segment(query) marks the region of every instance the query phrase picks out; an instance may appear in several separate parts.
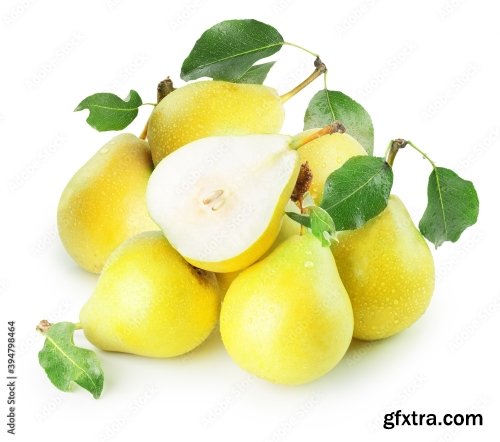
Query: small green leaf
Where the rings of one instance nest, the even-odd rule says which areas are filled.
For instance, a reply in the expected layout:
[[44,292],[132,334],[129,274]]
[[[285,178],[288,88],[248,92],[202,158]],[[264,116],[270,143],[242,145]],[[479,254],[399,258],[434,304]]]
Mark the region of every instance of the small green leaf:
[[63,391],[71,391],[74,382],[90,392],[94,398],[99,399],[102,391],[104,379],[103,373],[98,359],[96,355],[93,351],[75,346],[73,339],[73,334],[76,326],[72,323],[66,322],[61,322],[52,325],[45,334],[46,339],[44,346],[38,355],[40,364],[44,369],[51,382],[58,388]]
[[306,111],[304,119],[304,130],[323,127],[331,123],[336,120],[340,121],[345,127],[347,132],[360,142],[369,155],[372,155],[374,142],[374,130],[371,118],[367,111],[358,103],[346,95],[341,92],[328,90],[324,89],[316,93],[311,100]]
[[387,164],[383,158],[367,156],[356,156],[351,158],[341,167],[335,171],[327,178],[324,189],[323,198],[320,207],[327,211],[334,221],[337,231],[355,229],[360,227],[377,215],[386,207],[392,186],[393,180],[392,168]]
[[309,208],[310,220],[312,234],[322,242],[322,246],[326,247],[331,245],[331,240],[334,239],[336,240],[336,234],[335,225],[333,220],[329,214],[325,210],[320,207],[313,207],[315,206]]
[[308,215],[304,215],[293,212],[286,212],[287,217],[288,216],[294,221],[306,227],[310,228],[311,226],[311,221],[309,216]]
[[181,70],[181,78],[186,81],[192,80],[202,77],[208,77],[216,80],[237,81],[247,73],[254,63],[279,51],[284,43],[283,38],[276,29],[269,25],[255,20],[228,20],[217,24],[204,32],[195,44],[189,56],[184,60]]
[[269,62],[252,66],[244,75],[237,80],[237,83],[258,84],[263,84],[270,70],[275,63],[274,60],[273,62]]
[[456,242],[466,228],[476,223],[479,211],[479,201],[476,191],[472,182],[463,179],[450,169],[437,166],[429,176],[427,193],[428,197],[428,204],[419,224],[419,228],[422,234],[438,248],[445,241]]
[[138,113],[138,109],[142,104],[142,100],[136,91],[131,90],[129,94],[125,100],[111,93],[97,93],[86,98],[76,107],[75,111],[80,111],[87,108],[90,112],[86,122],[98,131],[121,130],[127,127],[136,117]]

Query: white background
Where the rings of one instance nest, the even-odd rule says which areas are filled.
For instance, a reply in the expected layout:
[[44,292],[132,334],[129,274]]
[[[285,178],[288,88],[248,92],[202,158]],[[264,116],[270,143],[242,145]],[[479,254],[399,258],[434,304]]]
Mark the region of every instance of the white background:
[[[17,321],[17,435],[4,440],[90,440],[323,441],[338,440],[401,441],[494,441],[500,436],[500,361],[498,357],[500,324],[500,290],[498,286],[498,171],[500,126],[499,115],[498,9],[495,1],[443,0],[414,2],[365,0],[328,2],[279,0],[240,2],[191,0],[184,2],[114,0],[75,2],[66,1],[2,0],[0,7],[0,38],[2,51],[0,127],[2,135],[0,169],[1,191],[0,342],[7,342],[6,320]],[[230,361],[217,333],[190,355],[172,360],[153,360],[98,351],[106,376],[102,398],[97,401],[80,388],[69,394],[54,389],[37,363],[37,353],[44,341],[33,329],[40,319],[77,321],[80,308],[92,291],[98,278],[79,269],[66,254],[58,239],[55,220],[58,197],[71,176],[112,134],[96,132],[85,124],[86,113],[71,113],[80,100],[97,91],[111,91],[125,98],[130,88],[137,89],[145,101],[154,101],[156,82],[169,74],[179,87],[180,65],[203,30],[227,18],[256,18],[274,25],[286,39],[319,52],[329,68],[329,87],[341,90],[361,102],[371,112],[376,132],[376,152],[381,155],[391,137],[409,137],[440,164],[455,169],[465,178],[473,180],[481,200],[480,221],[455,244],[447,243],[434,253],[437,269],[437,285],[430,309],[414,327],[389,340],[373,343],[355,343],[337,368],[317,382],[299,387],[276,386],[248,375]],[[398,155],[394,190],[404,201],[417,223],[425,207],[428,164],[409,150]],[[382,430],[383,414],[399,409],[429,413],[484,413],[484,427],[404,427]],[[312,57],[292,48],[284,48],[275,58],[280,59],[266,82],[284,93],[311,72]],[[320,81],[286,104],[285,132],[299,133],[306,104],[321,85]],[[139,134],[149,113],[146,107],[128,130]],[[5,439],[7,406],[4,399],[0,400],[1,440]],[[80,345],[90,345],[80,336],[75,338]],[[7,388],[1,387],[1,398],[7,398]],[[4,379],[4,361],[0,369]]]

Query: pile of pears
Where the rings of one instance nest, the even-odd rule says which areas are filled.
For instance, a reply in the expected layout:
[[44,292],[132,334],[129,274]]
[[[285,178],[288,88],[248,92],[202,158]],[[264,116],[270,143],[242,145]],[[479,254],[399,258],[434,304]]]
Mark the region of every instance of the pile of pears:
[[392,195],[384,211],[357,230],[340,232],[337,241],[326,247],[307,229],[286,216],[285,212],[301,212],[300,201],[290,199],[300,178],[301,166],[307,163],[309,196],[319,205],[327,177],[352,157],[367,154],[363,146],[346,132],[324,133],[318,128],[293,136],[279,134],[284,118],[283,103],[275,89],[257,84],[239,84],[223,81],[195,81],[172,91],[155,106],[148,123],[146,140],[127,133],[119,134],[101,148],[73,177],[64,190],[58,208],[58,229],[63,244],[70,256],[85,270],[100,274],[95,291],[80,311],[80,325],[89,341],[100,349],[163,359],[184,354],[201,345],[219,324],[223,345],[236,364],[259,377],[281,384],[304,384],[330,372],[344,356],[353,338],[373,341],[391,336],[412,325],[426,310],[434,289],[434,265],[431,253],[400,199]]

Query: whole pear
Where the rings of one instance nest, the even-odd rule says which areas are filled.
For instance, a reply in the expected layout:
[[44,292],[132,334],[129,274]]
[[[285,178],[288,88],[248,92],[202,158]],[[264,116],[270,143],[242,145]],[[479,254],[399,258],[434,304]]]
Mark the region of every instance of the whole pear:
[[107,143],[74,175],[65,188],[60,199],[57,216],[59,235],[66,250],[79,265],[90,272],[99,273],[110,254],[120,243],[138,233],[158,228],[149,216],[146,205],[146,187],[153,168],[150,152],[147,143],[131,134],[120,134]]
[[160,232],[145,232],[128,240],[115,250],[106,263],[93,294],[80,312],[80,321],[86,337],[97,347],[104,350],[122,352],[158,358],[175,356],[188,352],[202,343],[209,335],[217,322],[220,306],[220,296],[216,278],[214,274],[195,268],[186,262],[170,245]]
[[226,349],[235,362],[247,371],[273,382],[285,384],[302,384],[318,378],[332,369],[342,358],[351,341],[353,329],[353,317],[349,298],[338,274],[332,254],[328,247],[322,247],[320,241],[309,234],[291,237],[281,244],[267,257],[246,269],[233,281],[223,302],[220,321],[221,334]]
[[354,337],[364,340],[373,340],[385,338],[400,332],[414,323],[425,311],[430,302],[434,287],[434,279],[435,275],[433,258],[428,246],[423,237],[414,225],[408,212],[399,198],[391,195],[387,206],[381,214],[370,220],[362,227],[356,230],[340,232],[338,244],[332,246],[339,273],[350,297],[354,314]]
[[[337,132],[319,137],[305,144],[297,150],[302,163],[307,161],[312,172],[312,181],[309,191],[314,200],[318,205],[321,201],[325,182],[329,175],[344,164],[350,157],[361,155],[366,155],[366,151],[356,139],[346,133],[341,133]],[[311,129],[300,134],[306,137],[319,129]]]
[[165,156],[179,148],[193,141],[210,136],[276,133],[280,131],[284,118],[284,112],[281,100],[276,90],[266,86],[254,84],[240,84],[222,81],[198,81],[184,86],[175,90],[162,99],[153,112],[149,121],[147,135],[151,148],[154,164],[158,164]]

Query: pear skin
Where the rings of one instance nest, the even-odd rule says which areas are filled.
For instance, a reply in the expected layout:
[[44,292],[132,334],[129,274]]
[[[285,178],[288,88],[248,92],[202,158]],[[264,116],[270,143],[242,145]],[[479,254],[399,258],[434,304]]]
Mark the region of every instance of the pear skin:
[[[312,181],[309,191],[314,200],[318,205],[321,201],[325,182],[331,173],[342,166],[348,159],[354,156],[366,155],[366,151],[358,141],[346,133],[332,133],[334,134],[324,135],[309,142],[298,149],[302,164],[307,161],[312,172]],[[302,133],[301,136],[307,136],[319,129],[311,129]]]
[[354,337],[364,340],[374,340],[389,337],[409,327],[422,316],[430,302],[434,287],[435,272],[432,254],[426,242],[414,225],[408,212],[399,198],[391,195],[386,209],[358,230],[339,232],[339,243],[332,246],[339,273],[350,297],[354,313]]
[[[292,236],[299,235],[301,230],[301,225],[292,220],[289,216],[285,214],[282,219],[281,227],[278,235],[274,242],[267,252],[263,255],[262,259],[266,257],[284,241]],[[217,277],[222,296],[225,296],[231,284],[242,271],[234,271],[236,272],[224,273],[217,273]],[[290,200],[287,204],[285,211],[289,212],[300,213],[300,211],[295,203]]]
[[327,373],[341,360],[351,341],[353,329],[353,316],[349,298],[340,278],[330,249],[322,246],[319,240],[309,234],[289,238],[275,249],[270,255],[243,271],[232,283],[223,302],[220,323],[221,335],[226,349],[235,362],[249,372],[276,383],[287,384],[300,384],[312,381]]
[[210,136],[227,135],[236,135],[276,133],[280,131],[284,118],[284,110],[279,96],[274,89],[262,85],[252,84],[239,84],[222,81],[200,81],[188,84],[170,93],[156,106],[151,116],[148,126],[148,138],[151,148],[154,164],[158,164],[163,158],[180,147],[198,139]]
[[106,263],[93,294],[81,310],[80,321],[86,336],[91,343],[100,349],[159,358],[176,356],[187,352],[198,346],[208,337],[218,320],[220,305],[220,294],[215,274],[195,268],[186,262],[170,245],[160,232],[145,232],[130,239],[117,248]]
[[81,267],[90,272],[99,273],[110,254],[123,241],[143,231],[159,229],[149,216],[146,205],[146,187],[153,168],[150,152],[147,143],[131,134],[120,134],[105,145],[77,172],[69,182],[63,192],[59,203],[57,215],[59,234],[63,244],[69,254]]

